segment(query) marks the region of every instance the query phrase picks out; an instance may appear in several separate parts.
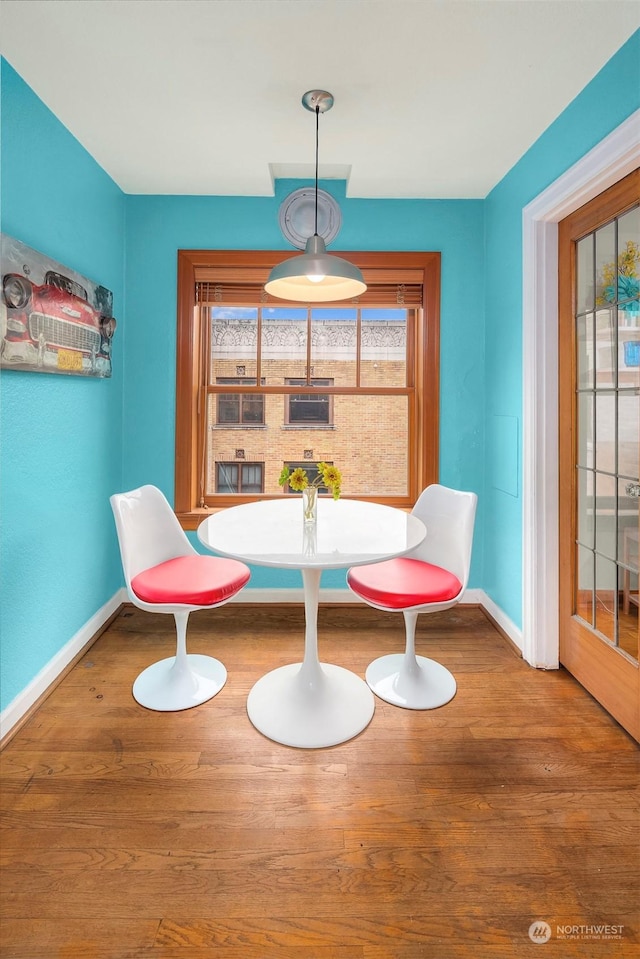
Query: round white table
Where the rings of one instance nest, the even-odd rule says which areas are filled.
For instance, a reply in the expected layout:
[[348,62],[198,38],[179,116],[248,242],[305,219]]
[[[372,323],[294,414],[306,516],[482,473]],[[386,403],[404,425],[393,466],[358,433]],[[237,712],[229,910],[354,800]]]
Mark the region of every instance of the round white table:
[[246,710],[253,725],[268,738],[285,745],[304,748],[328,747],[351,739],[368,725],[374,713],[374,696],[364,680],[345,668],[320,662],[318,657],[317,618],[320,578],[323,569],[342,568],[372,563],[409,553],[425,538],[427,528],[415,516],[394,508],[353,500],[319,498],[316,524],[304,524],[301,497],[288,496],[280,500],[268,500],[228,508],[205,519],[198,528],[198,538],[205,547],[221,555],[264,566],[301,569],[303,579],[305,614],[305,646],[303,662],[280,667],[266,674],[250,690]]

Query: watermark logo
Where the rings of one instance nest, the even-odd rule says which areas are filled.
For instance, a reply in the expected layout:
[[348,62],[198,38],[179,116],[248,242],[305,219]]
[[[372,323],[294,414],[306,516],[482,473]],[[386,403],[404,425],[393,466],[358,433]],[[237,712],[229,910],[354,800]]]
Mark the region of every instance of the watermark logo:
[[530,926],[528,932],[529,937],[532,942],[539,944],[546,943],[551,937],[552,933],[551,926],[546,921],[536,920]]
[[531,941],[538,944],[547,943],[554,935],[556,940],[620,940],[624,938],[624,925],[607,923],[593,924],[556,924],[554,930],[548,922],[542,920],[536,920],[529,926],[528,934]]

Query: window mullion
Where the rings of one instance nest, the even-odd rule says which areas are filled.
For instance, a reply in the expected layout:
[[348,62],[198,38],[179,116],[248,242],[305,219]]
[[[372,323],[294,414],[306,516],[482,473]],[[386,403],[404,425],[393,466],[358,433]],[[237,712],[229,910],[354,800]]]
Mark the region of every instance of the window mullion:
[[256,345],[256,385],[261,385],[262,340],[262,319],[263,311],[262,307],[259,307],[257,313]]
[[361,385],[361,351],[362,331],[361,320],[362,320],[360,307],[356,312],[356,369],[355,373],[356,385],[358,389]]
[[204,305],[200,310],[200,383],[197,399],[199,431],[199,455],[198,498],[199,508],[204,508],[206,500],[206,481],[208,446],[208,385],[210,381],[211,327],[211,309]]

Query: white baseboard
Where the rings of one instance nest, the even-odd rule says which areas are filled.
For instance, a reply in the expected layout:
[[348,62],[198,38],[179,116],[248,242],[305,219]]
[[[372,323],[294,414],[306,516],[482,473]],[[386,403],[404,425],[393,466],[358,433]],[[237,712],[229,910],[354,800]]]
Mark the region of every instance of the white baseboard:
[[[483,607],[500,628],[521,652],[523,651],[523,632],[483,590],[479,589],[477,590],[467,590],[464,598],[462,602],[478,604]],[[478,598],[471,599],[471,595]]]
[[[129,602],[126,590],[122,588],[87,622],[43,668],[25,688],[0,714],[0,741],[6,735],[58,678],[72,661],[90,642],[122,604]],[[482,606],[518,648],[522,651],[522,632],[482,589],[470,589],[465,592],[461,604]],[[285,589],[250,589],[245,589],[230,601],[240,604],[303,604],[303,588]],[[355,604],[362,602],[347,589],[320,589],[319,599],[321,603],[334,604]]]
[[[518,649],[522,652],[523,646],[522,632],[494,601],[481,589],[467,589],[461,601],[461,605],[477,605],[484,608]],[[302,588],[283,589],[256,589],[246,588],[230,602],[263,604],[278,603],[303,603],[304,599]],[[319,598],[320,603],[341,604],[357,604],[363,602],[348,589],[320,589]]]
[[76,633],[52,658],[31,681],[8,705],[0,714],[0,741],[5,736],[57,679],[78,654],[92,641],[94,637],[121,605],[128,600],[126,591],[123,587],[81,627]]

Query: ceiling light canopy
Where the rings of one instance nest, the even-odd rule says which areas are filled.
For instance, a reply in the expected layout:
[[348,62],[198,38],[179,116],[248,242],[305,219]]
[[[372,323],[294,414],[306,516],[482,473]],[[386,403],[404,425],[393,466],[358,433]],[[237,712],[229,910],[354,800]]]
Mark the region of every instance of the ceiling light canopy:
[[303,106],[316,114],[315,207],[314,234],[307,239],[304,254],[287,259],[272,269],[265,287],[267,293],[281,299],[305,302],[328,302],[354,298],[365,292],[366,288],[361,271],[347,260],[327,253],[324,240],[318,233],[318,164],[319,114],[328,111],[333,105],[333,95],[321,90],[310,90],[302,96]]

